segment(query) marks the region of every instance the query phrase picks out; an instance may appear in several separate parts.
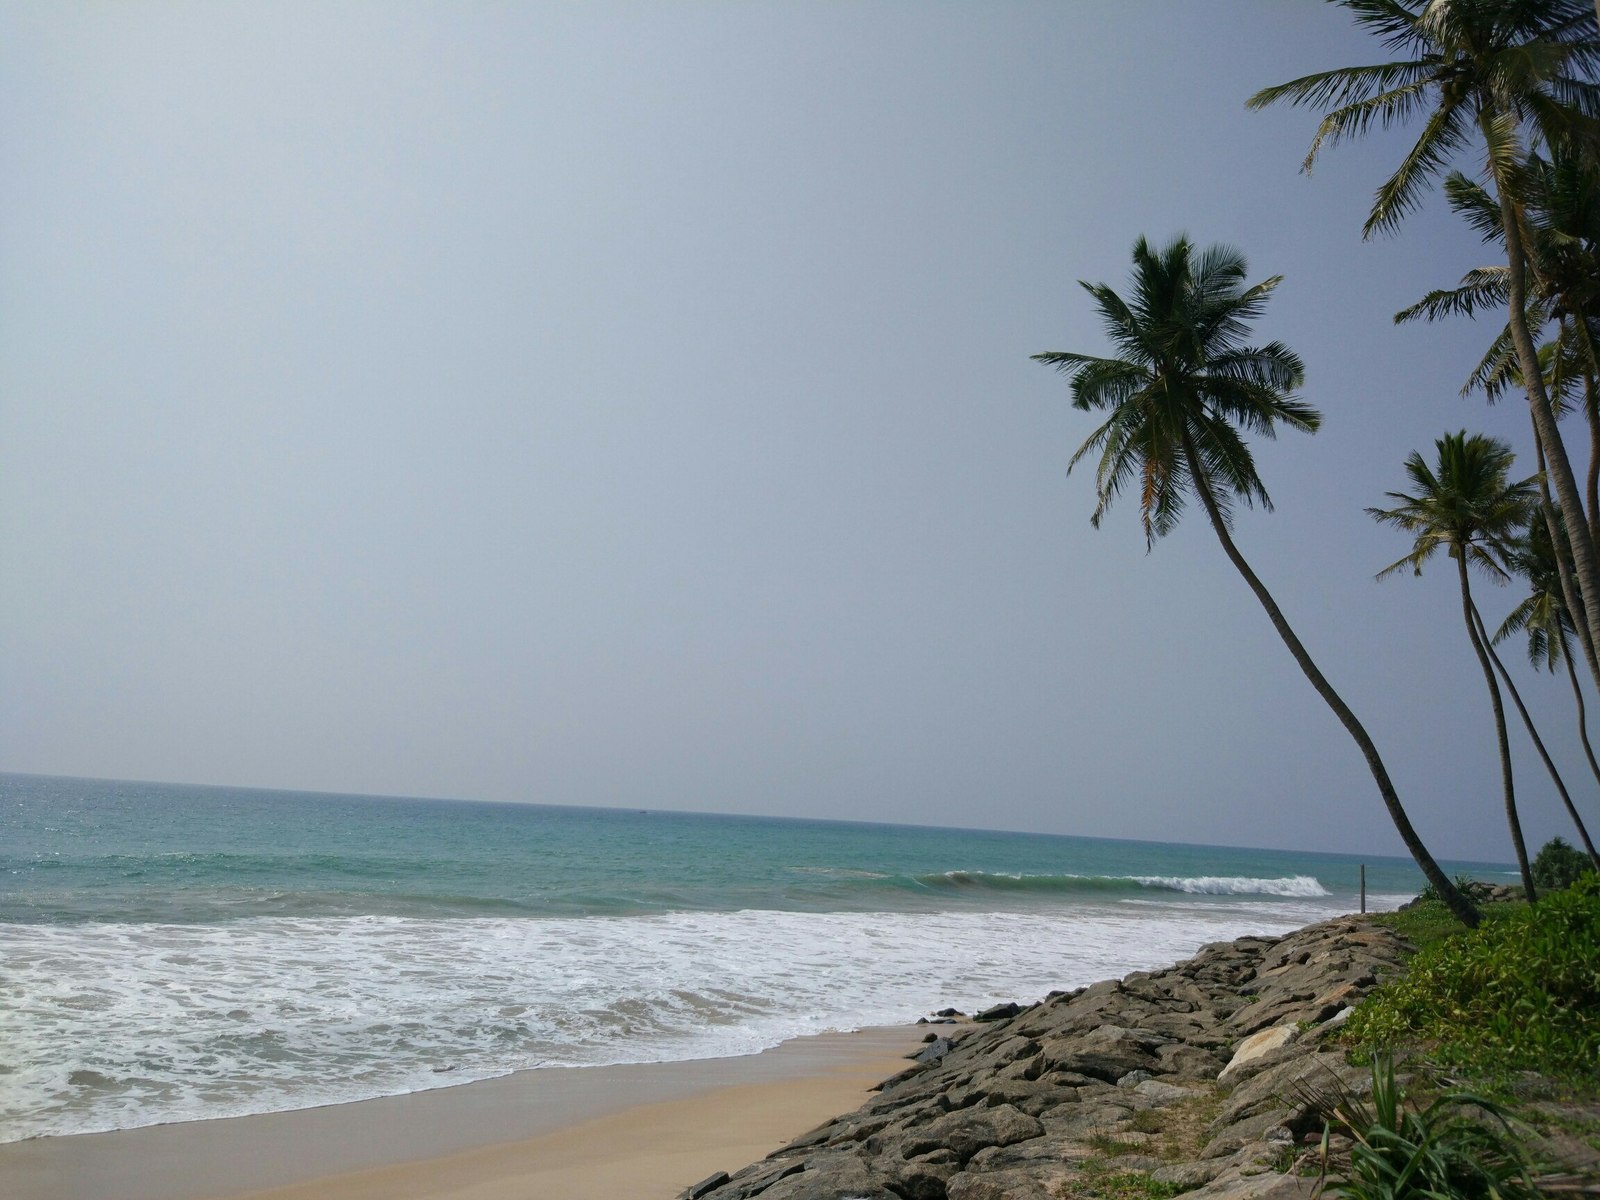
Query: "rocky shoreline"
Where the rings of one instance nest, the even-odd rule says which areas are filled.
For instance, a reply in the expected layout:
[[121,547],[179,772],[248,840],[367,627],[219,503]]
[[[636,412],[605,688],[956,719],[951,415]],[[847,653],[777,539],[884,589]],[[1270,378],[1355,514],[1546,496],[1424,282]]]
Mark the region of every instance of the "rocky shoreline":
[[1312,925],[1281,938],[1251,937],[1209,945],[1188,961],[1050,997],[992,1021],[937,1033],[911,1067],[884,1083],[875,1099],[732,1175],[718,1174],[685,1190],[680,1200],[1043,1200],[1108,1190],[1164,1196],[1179,1188],[1198,1200],[1281,1200],[1310,1195],[1315,1180],[1290,1170],[1302,1142],[1320,1136],[1321,1124],[1295,1086],[1298,1080],[1362,1088],[1367,1071],[1350,1066],[1327,1037],[1379,980],[1400,971],[1408,946],[1397,934],[1366,918],[1352,916]]

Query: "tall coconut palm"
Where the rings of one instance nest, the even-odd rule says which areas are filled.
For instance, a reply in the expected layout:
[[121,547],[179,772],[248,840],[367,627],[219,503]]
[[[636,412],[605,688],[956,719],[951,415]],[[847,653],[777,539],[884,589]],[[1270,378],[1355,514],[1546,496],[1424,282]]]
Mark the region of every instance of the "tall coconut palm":
[[1517,810],[1511,759],[1500,690],[1471,595],[1469,568],[1477,568],[1499,583],[1509,578],[1498,562],[1530,515],[1536,493],[1533,479],[1513,483],[1507,478],[1514,456],[1509,446],[1496,438],[1464,432],[1446,435],[1437,441],[1438,464],[1435,469],[1414,451],[1404,465],[1415,491],[1386,493],[1397,507],[1366,509],[1371,517],[1415,535],[1412,551],[1377,574],[1380,580],[1408,566],[1419,576],[1424,563],[1442,549],[1456,562],[1463,617],[1489,691],[1501,764],[1505,811],[1516,857],[1530,903],[1537,898]]
[[[1531,155],[1521,172],[1525,237],[1530,271],[1529,324],[1536,329],[1554,320],[1557,334],[1538,349],[1547,396],[1558,418],[1576,403],[1580,391],[1589,434],[1589,458],[1584,490],[1589,532],[1600,548],[1600,355],[1595,326],[1600,316],[1600,162],[1560,147],[1549,159]],[[1490,266],[1469,271],[1456,288],[1431,291],[1422,301],[1395,315],[1397,323],[1424,317],[1430,321],[1453,315],[1472,316],[1484,309],[1505,306],[1509,268]],[[1490,244],[1504,245],[1501,208],[1490,191],[1456,171],[1445,179],[1444,190],[1451,207]],[[1509,324],[1489,348],[1462,391],[1482,390],[1490,402],[1523,383]],[[1568,548],[1556,559],[1566,608],[1569,612],[1583,612]],[[1600,687],[1600,663],[1587,621],[1575,625],[1584,659],[1595,682]],[[1549,523],[1556,511],[1540,445],[1542,512]],[[1551,523],[1548,532],[1566,548],[1567,533]]]
[[[1257,92],[1247,103],[1254,109],[1282,101],[1326,109],[1303,165],[1308,171],[1324,148],[1370,130],[1424,117],[1422,132],[1395,172],[1379,188],[1363,234],[1392,231],[1417,206],[1427,185],[1476,141],[1500,208],[1507,262],[1505,289],[1511,343],[1558,501],[1568,514],[1583,512],[1577,485],[1537,364],[1537,348],[1528,320],[1528,261],[1521,207],[1521,175],[1530,142],[1595,149],[1600,89],[1593,80],[1600,61],[1600,17],[1589,0],[1332,0],[1400,57],[1388,62],[1321,72]],[[1600,554],[1587,523],[1573,520],[1569,528],[1579,597],[1592,644],[1600,647]]]
[[1097,451],[1095,526],[1124,488],[1136,485],[1147,546],[1173,529],[1191,494],[1198,499],[1227,557],[1247,583],[1302,671],[1358,745],[1399,834],[1428,881],[1461,921],[1476,926],[1479,913],[1441,870],[1413,829],[1371,737],[1310,657],[1270,593],[1240,553],[1231,536],[1231,510],[1236,502],[1272,507],[1241,430],[1271,438],[1280,424],[1309,433],[1319,428],[1320,414],[1295,394],[1305,376],[1299,357],[1279,342],[1250,346],[1244,340],[1280,280],[1278,276],[1246,287],[1247,266],[1241,253],[1224,246],[1197,251],[1181,236],[1159,250],[1140,238],[1133,248],[1133,291],[1126,301],[1106,284],[1081,283],[1093,298],[1114,348],[1114,358],[1058,351],[1033,356],[1068,375],[1074,408],[1105,412],[1106,418],[1073,455],[1069,468]]
[[[1494,646],[1519,632],[1526,632],[1529,662],[1536,668],[1554,673],[1558,664],[1564,665],[1574,695],[1580,739],[1596,782],[1600,784],[1600,766],[1588,737],[1585,701],[1572,663],[1571,634],[1573,626],[1564,600],[1556,564],[1556,552],[1548,529],[1559,522],[1558,513],[1552,522],[1537,518],[1530,522],[1526,534],[1513,545],[1504,558],[1504,566],[1528,584],[1530,593],[1507,616],[1490,641],[1490,654]],[[1558,784],[1559,793],[1590,859],[1600,868],[1600,856],[1575,805],[1564,787]]]

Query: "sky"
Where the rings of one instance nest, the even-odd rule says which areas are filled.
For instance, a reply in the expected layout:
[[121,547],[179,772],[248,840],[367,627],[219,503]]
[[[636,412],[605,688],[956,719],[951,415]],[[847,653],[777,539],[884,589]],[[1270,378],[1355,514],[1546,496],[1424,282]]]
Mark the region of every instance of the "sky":
[[[1408,143],[1388,134],[1331,151],[1309,178],[1298,170],[1317,118],[1300,110],[1245,111],[1252,91],[1315,70],[1385,57],[1331,5],[1282,0],[1020,3],[38,3],[0,7],[0,770],[416,796],[824,817],[1372,853],[1402,853],[1359,753],[1295,667],[1197,510],[1148,554],[1131,500],[1092,530],[1093,474],[1066,464],[1095,423],[1032,353],[1107,348],[1080,279],[1125,286],[1137,236],[1240,246],[1255,278],[1286,277],[1255,333],[1297,349],[1324,429],[1254,446],[1276,512],[1240,511],[1235,536],[1324,670],[1373,733],[1420,834],[1441,857],[1509,860],[1488,698],[1463,626],[1451,564],[1375,583],[1409,545],[1362,511],[1404,485],[1404,457],[1463,427],[1507,438],[1533,473],[1526,406],[1457,396],[1496,323],[1394,327],[1392,312],[1493,256],[1434,198],[1391,239],[1360,240],[1370,195]],[[1505,653],[1585,815],[1600,821],[1564,678],[1535,675],[1511,645]],[[1522,731],[1512,729],[1521,807],[1530,845],[1572,830]],[[1496,623],[1519,596],[1481,583],[1481,606]]]

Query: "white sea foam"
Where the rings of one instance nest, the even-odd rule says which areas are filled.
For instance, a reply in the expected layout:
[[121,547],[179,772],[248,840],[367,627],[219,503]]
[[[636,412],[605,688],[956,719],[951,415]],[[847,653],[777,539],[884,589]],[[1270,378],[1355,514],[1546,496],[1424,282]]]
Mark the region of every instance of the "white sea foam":
[[529,1067],[701,1058],[752,1052],[798,1035],[908,1020],[944,1003],[966,1008],[1043,993],[1178,960],[1208,941],[1290,928],[1331,914],[1326,903],[1174,900],[1163,905],[1113,904],[1028,912],[806,913],[755,911],[561,919],[472,918],[437,920],[384,917],[246,920],[223,925],[0,925],[0,949],[8,966],[0,987],[0,1122],[0,1140],[293,1108],[446,1085]]
[[1192,894],[1217,895],[1267,895],[1298,898],[1328,897],[1331,893],[1313,876],[1300,876],[1269,878],[1214,876],[1190,877],[1156,876],[1140,876],[1134,877],[1141,885]]

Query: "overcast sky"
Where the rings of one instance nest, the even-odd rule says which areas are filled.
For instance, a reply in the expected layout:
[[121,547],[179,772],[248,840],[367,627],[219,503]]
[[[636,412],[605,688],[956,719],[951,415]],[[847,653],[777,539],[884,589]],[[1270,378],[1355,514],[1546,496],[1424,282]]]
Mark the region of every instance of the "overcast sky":
[[[0,5],[0,768],[17,771],[375,793],[903,821],[1311,849],[1401,852],[1358,752],[1297,670],[1197,511],[1147,556],[1132,502],[1092,531],[1093,475],[1065,465],[1094,424],[1030,353],[1106,348],[1078,278],[1125,285],[1134,238],[1229,241],[1284,283],[1257,332],[1298,349],[1325,429],[1255,447],[1277,513],[1241,513],[1236,536],[1331,679],[1371,729],[1423,836],[1441,856],[1508,859],[1488,704],[1445,559],[1423,579],[1372,580],[1408,546],[1362,513],[1403,482],[1404,456],[1463,426],[1510,438],[1533,472],[1526,407],[1456,397],[1490,326],[1393,327],[1392,312],[1491,256],[1434,201],[1392,240],[1360,241],[1368,198],[1403,146],[1389,137],[1334,151],[1310,179],[1297,172],[1316,118],[1243,108],[1253,90],[1315,69],[1384,58],[1334,7],[1297,0],[1015,3],[85,4],[46,0]],[[1582,807],[1600,820],[1563,678],[1537,677],[1507,648]],[[1572,832],[1522,733],[1513,732],[1530,843]],[[1518,596],[1483,585],[1485,615],[1497,622]]]

